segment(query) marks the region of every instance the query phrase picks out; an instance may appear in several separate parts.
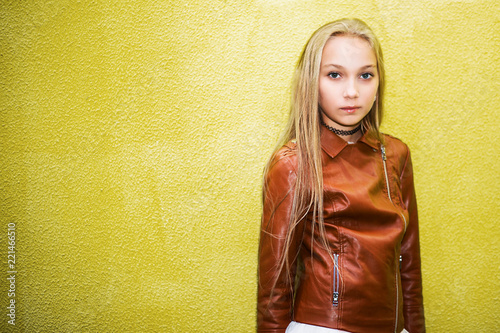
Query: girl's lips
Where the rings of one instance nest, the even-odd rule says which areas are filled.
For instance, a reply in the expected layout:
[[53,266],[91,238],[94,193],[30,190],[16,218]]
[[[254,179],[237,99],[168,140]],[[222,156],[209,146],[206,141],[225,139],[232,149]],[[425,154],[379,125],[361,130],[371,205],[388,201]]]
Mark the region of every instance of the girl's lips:
[[341,109],[346,112],[349,113],[353,113],[361,107],[353,106],[351,107],[342,107]]

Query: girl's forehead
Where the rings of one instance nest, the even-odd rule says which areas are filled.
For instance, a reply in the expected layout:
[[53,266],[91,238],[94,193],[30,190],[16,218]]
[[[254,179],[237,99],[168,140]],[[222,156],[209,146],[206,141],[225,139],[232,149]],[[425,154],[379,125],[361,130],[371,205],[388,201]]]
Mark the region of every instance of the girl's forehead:
[[369,42],[362,38],[353,36],[333,36],[326,43],[322,53],[322,62],[339,61],[349,63],[357,63],[359,62],[368,63],[372,62],[376,63],[376,58],[375,53]]

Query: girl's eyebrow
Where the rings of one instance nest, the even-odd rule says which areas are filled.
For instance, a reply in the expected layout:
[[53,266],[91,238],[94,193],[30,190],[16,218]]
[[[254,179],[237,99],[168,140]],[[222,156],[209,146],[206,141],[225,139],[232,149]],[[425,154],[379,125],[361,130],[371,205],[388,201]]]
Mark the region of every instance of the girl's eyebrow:
[[[344,69],[344,67],[340,65],[334,64],[326,64],[322,66],[325,67],[335,67],[340,69]],[[376,68],[376,65],[370,64],[363,66],[360,69],[362,70],[370,68]]]

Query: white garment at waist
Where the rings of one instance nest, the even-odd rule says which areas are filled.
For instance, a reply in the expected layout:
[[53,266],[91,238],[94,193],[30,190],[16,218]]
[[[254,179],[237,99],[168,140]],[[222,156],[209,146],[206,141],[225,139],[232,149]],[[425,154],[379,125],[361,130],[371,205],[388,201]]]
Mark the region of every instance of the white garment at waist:
[[[300,323],[293,321],[289,324],[289,325],[286,330],[286,333],[351,333],[346,331],[334,329],[323,327],[312,325]],[[410,333],[404,329],[400,332],[402,333]]]

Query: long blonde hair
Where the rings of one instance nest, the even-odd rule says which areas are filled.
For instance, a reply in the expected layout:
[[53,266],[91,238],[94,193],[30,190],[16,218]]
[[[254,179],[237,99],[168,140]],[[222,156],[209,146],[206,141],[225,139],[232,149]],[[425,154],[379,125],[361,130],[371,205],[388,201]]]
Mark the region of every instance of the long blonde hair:
[[[382,118],[382,112],[385,77],[383,58],[380,43],[368,25],[359,19],[342,19],[327,24],[319,28],[311,37],[307,43],[301,55],[294,74],[292,86],[292,95],[289,119],[281,138],[272,156],[286,143],[291,140],[296,140],[297,174],[292,207],[287,234],[285,241],[283,254],[279,264],[279,271],[286,270],[286,276],[291,280],[290,263],[288,257],[290,245],[297,226],[310,214],[313,234],[316,223],[319,230],[320,242],[324,248],[328,249],[323,218],[323,179],[320,137],[320,119],[318,81],[323,49],[327,41],[334,36],[347,36],[358,37],[368,41],[376,56],[379,81],[376,101],[369,112],[362,121],[362,129],[368,135],[372,135],[382,141],[379,129]],[[271,166],[272,157],[263,171],[265,177]]]

